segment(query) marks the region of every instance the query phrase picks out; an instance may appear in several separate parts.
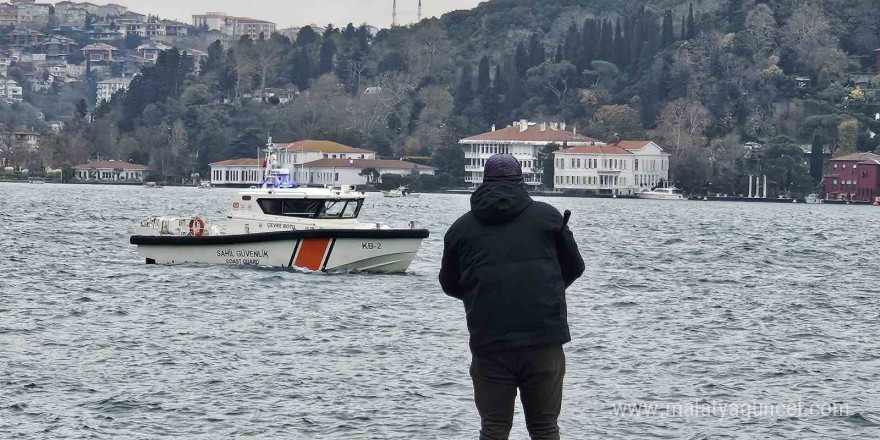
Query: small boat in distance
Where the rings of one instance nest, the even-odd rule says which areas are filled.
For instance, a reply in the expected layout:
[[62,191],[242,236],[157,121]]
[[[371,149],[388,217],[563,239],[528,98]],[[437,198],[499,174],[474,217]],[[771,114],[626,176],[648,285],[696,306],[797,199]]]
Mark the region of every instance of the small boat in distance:
[[218,226],[209,226],[205,220],[196,216],[185,218],[151,217],[143,221],[130,242],[138,247],[139,256],[149,264],[195,263],[271,267],[294,267],[316,271],[358,271],[378,273],[401,273],[408,269],[429,231],[421,229],[396,229],[378,223],[362,223],[357,220],[363,207],[366,194],[345,186],[338,188],[320,188],[300,187],[290,179],[290,170],[273,168],[278,164],[276,148],[269,142],[264,179],[260,186],[240,191],[231,198],[226,234],[221,234]]
[[805,203],[808,204],[822,204],[825,202],[817,195],[819,194],[809,194],[805,199]]
[[160,184],[155,182],[147,182],[142,186],[145,188],[158,189],[164,187]]
[[683,201],[688,200],[683,195],[680,190],[674,187],[670,187],[666,188],[656,188],[652,190],[648,190],[646,189],[641,192],[637,193],[637,196],[642,199],[664,200],[673,201]]
[[409,191],[407,187],[401,186],[401,187],[388,191],[383,191],[383,196],[387,198],[400,198],[413,196],[412,197],[418,198],[419,196],[418,194],[414,194]]
[[203,181],[199,184],[198,188],[201,189],[212,189],[213,187],[211,183],[212,182]]

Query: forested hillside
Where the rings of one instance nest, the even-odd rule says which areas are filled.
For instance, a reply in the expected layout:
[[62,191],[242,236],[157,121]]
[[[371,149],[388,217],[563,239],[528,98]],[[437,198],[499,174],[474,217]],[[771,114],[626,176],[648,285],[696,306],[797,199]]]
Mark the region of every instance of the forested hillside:
[[[327,139],[377,151],[385,157],[422,156],[445,173],[460,176],[464,164],[457,140],[520,119],[563,120],[588,135],[603,139],[652,138],[673,154],[673,181],[691,191],[743,192],[748,174],[768,174],[775,192],[810,192],[821,175],[821,153],[826,146],[837,152],[876,149],[880,124],[873,115],[880,111],[880,84],[873,51],[880,47],[880,4],[862,0],[703,1],[493,0],[469,11],[458,11],[411,26],[382,30],[373,38],[365,26],[304,28],[293,41],[279,35],[211,45],[200,75],[194,76],[183,54],[169,50],[132,82],[130,89],[93,110],[90,124],[83,111],[48,145],[44,159],[54,164],[112,157],[151,165],[157,178],[185,178],[205,171],[210,161],[252,156],[269,134],[276,140]],[[296,89],[300,93],[284,104],[263,92],[268,88]],[[798,144],[813,144],[812,166]],[[747,142],[760,142],[765,147],[754,152],[742,147]]]

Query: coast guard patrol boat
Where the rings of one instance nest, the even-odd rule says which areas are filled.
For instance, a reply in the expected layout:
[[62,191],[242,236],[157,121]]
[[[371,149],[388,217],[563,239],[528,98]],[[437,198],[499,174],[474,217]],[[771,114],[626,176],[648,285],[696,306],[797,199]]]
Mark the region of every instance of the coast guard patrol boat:
[[294,267],[315,271],[361,271],[379,273],[399,273],[407,270],[429,232],[422,229],[394,229],[382,224],[358,222],[366,194],[345,186],[338,188],[318,188],[300,187],[291,179],[289,170],[278,168],[278,153],[270,140],[266,155],[264,181],[260,186],[240,191],[231,199],[226,234],[222,234],[217,226],[208,226],[203,218],[196,216],[187,218],[151,217],[142,222],[129,242],[138,247],[139,256],[149,264],[169,264],[194,263],[261,266],[266,267]]

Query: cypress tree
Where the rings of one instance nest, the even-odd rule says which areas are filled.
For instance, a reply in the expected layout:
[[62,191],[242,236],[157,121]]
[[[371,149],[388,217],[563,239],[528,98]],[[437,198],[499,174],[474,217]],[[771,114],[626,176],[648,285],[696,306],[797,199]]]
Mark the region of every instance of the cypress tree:
[[470,106],[474,99],[473,86],[472,69],[469,64],[465,64],[462,69],[459,83],[457,87],[454,99],[454,110],[456,114],[460,115]]
[[696,34],[695,24],[693,10],[693,4],[689,4],[689,12],[687,22],[687,35],[688,39],[695,38]]
[[640,61],[640,55],[643,38],[642,37],[642,24],[640,18],[635,18],[632,27],[632,34],[629,38],[630,47],[629,48],[629,59],[633,66],[637,66]]
[[[496,66],[495,73],[496,76],[494,88],[489,77],[490,63],[488,56],[485,56],[480,64],[480,70],[478,76],[478,85],[480,96],[481,105],[485,122],[489,124],[493,123],[497,120],[500,109],[499,100],[499,93],[496,91],[498,83],[502,81],[500,66]],[[485,78],[483,78],[484,72],[484,60],[485,62]],[[484,80],[485,82],[485,87],[481,87]]]
[[477,82],[477,93],[480,94],[486,93],[489,89],[491,84],[490,73],[491,68],[490,65],[490,61],[488,56],[483,56],[480,62],[478,71]]
[[666,47],[672,43],[674,38],[673,30],[672,17],[672,11],[667,9],[664,14],[663,18],[662,33],[662,37],[661,41],[662,47]]
[[543,63],[546,59],[546,54],[545,49],[537,34],[532,34],[529,44],[529,55],[530,63],[529,67],[537,66]]
[[812,146],[810,158],[810,174],[816,182],[822,180],[824,156],[823,158],[824,143],[821,135],[815,134],[812,141]]
[[562,45],[557,45],[553,61],[555,63],[560,63],[564,60],[563,53],[563,49]]
[[626,57],[624,45],[623,40],[622,27],[620,18],[618,17],[615,25],[614,32],[614,62],[620,65],[625,64]]
[[731,31],[737,32],[744,29],[745,19],[745,14],[746,16],[743,0],[730,0],[728,4],[728,10],[727,12],[728,20],[731,26]]
[[337,50],[335,44],[329,33],[325,35],[320,51],[320,56],[318,73],[323,74],[331,72],[333,68],[333,61]]
[[506,94],[506,84],[503,77],[502,72],[501,65],[496,65],[493,81],[493,93],[497,96],[502,96]]
[[682,16],[681,26],[680,31],[680,39],[682,40],[686,40],[688,39],[686,25],[686,17]]
[[613,29],[611,21],[604,21],[603,27],[602,44],[602,60],[612,61],[613,59],[614,46],[613,35]]
[[515,51],[514,60],[514,68],[516,72],[519,77],[524,77],[526,72],[530,66],[529,67],[530,62],[528,54],[524,44],[521,40],[518,44]]
[[591,19],[587,19],[584,23],[581,36],[581,58],[579,66],[578,66],[581,71],[589,67],[594,56],[595,38],[595,21]]
[[564,59],[571,61],[575,65],[579,65],[579,42],[581,39],[578,27],[574,24],[572,24],[569,29],[565,42]]
[[297,87],[302,91],[308,89],[310,80],[312,76],[312,64],[307,46],[302,46],[301,48],[295,64]]

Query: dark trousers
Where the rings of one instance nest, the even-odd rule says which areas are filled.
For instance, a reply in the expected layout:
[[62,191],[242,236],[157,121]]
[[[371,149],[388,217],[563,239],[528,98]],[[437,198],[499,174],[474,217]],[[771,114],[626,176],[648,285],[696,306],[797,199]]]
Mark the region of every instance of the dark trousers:
[[533,440],[560,439],[557,421],[561,411],[563,381],[565,370],[565,356],[561,345],[554,345],[497,353],[474,353],[470,369],[470,373],[473,380],[476,405],[482,420],[480,440],[507,440],[512,426],[517,388],[521,393],[521,400],[524,410],[528,432]]

